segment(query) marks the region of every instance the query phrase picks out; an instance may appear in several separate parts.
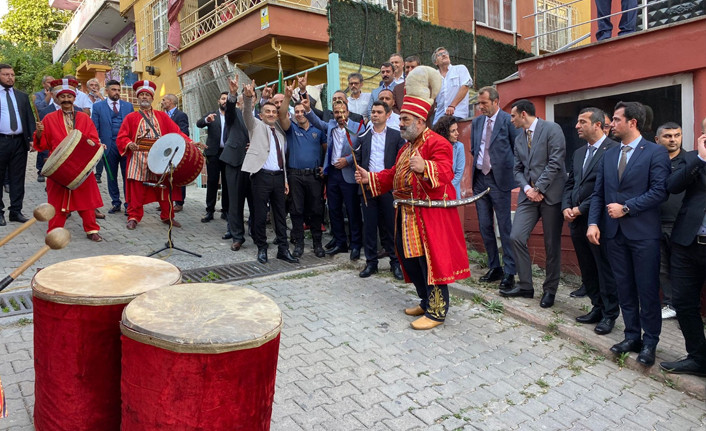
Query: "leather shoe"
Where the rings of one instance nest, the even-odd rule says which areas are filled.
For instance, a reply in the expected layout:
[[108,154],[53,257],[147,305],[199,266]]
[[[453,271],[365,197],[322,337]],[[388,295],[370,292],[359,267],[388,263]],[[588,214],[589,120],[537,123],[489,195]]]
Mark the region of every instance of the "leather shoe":
[[359,277],[364,278],[370,277],[372,275],[376,273],[378,273],[378,269],[377,265],[371,264],[367,264],[365,268],[359,273]]
[[127,224],[126,226],[128,230],[132,230],[136,229],[137,225],[137,221],[135,220],[128,220]]
[[502,279],[504,275],[502,268],[498,267],[494,268],[491,268],[485,275],[480,277],[479,281],[482,282],[490,282],[497,281]]
[[404,313],[407,315],[412,316],[419,316],[424,315],[425,312],[420,305],[416,305],[415,307],[412,307],[404,309]]
[[121,212],[121,208],[120,205],[114,205],[109,209],[108,213],[111,214],[119,213]]
[[515,281],[514,274],[504,274],[504,275],[501,282],[500,283],[500,289],[506,289],[504,290],[510,289],[515,286]]
[[100,176],[96,176],[96,182],[97,184],[101,184],[102,182],[102,180]]
[[377,257],[378,259],[382,259],[386,257],[389,257],[390,253],[388,252],[383,248],[377,253]]
[[623,341],[617,344],[613,345],[610,349],[611,352],[615,354],[621,354],[627,352],[633,352],[638,353],[642,347],[642,343],[641,340],[636,340],[624,339]]
[[292,255],[288,249],[282,251],[278,251],[276,258],[285,261],[289,263],[299,263],[299,259],[293,256]]
[[643,346],[636,360],[639,363],[646,366],[652,366],[655,362],[656,346]]
[[1,214],[0,212],[0,226],[5,226],[7,224],[5,219],[4,214]]
[[242,242],[236,241],[231,244],[231,250],[234,251],[239,251],[242,246]]
[[321,243],[316,243],[318,244],[314,244],[314,253],[316,257],[322,258],[325,256],[325,252],[323,247],[322,247]]
[[291,253],[294,258],[298,258],[302,256],[304,251],[304,247],[303,244],[296,244],[292,253]]
[[267,253],[267,249],[259,249],[257,255],[257,261],[262,264],[268,263],[267,262],[268,258]]
[[222,237],[223,241],[224,240],[232,239],[233,237],[231,232],[229,231],[227,231]]
[[356,248],[351,248],[350,256],[350,260],[353,261],[359,260],[360,258],[360,248],[358,247]]
[[332,256],[339,253],[343,253],[348,251],[348,250],[346,246],[339,246],[337,245],[325,252],[327,256],[328,255]]
[[9,221],[14,222],[24,223],[30,220],[26,217],[20,212],[10,212],[9,215]]
[[336,240],[337,239],[333,238],[323,247],[327,250],[329,250],[335,247],[336,245]]
[[95,209],[95,213],[96,219],[101,219],[101,220],[106,218],[107,217],[103,214],[97,209]]
[[615,319],[604,317],[596,326],[594,329],[594,332],[599,335],[605,335],[610,333],[614,327],[615,323]]
[[504,297],[514,297],[533,298],[534,294],[534,290],[532,289],[528,290],[522,289],[518,286],[516,286],[510,289],[504,289],[499,291],[500,295]]
[[403,280],[405,278],[404,277],[403,273],[399,264],[395,265],[391,265],[391,271],[393,274],[395,279],[399,280]]
[[570,293],[570,297],[579,298],[587,296],[586,286],[583,283],[579,288],[575,290]]
[[213,212],[208,212],[201,218],[201,222],[204,223],[206,223],[211,221],[214,219],[214,215]]
[[[179,228],[183,227],[182,226],[179,222],[174,219],[171,220],[171,225],[174,227]],[[170,224],[170,220],[168,219],[162,220],[162,223],[165,224],[169,225]]]
[[540,307],[543,308],[549,308],[553,306],[555,301],[555,294],[544,292],[540,301]]
[[39,174],[37,178],[37,182],[44,182],[46,181],[44,176],[40,174]]
[[93,233],[91,234],[87,234],[87,238],[90,240],[95,242],[99,242],[103,241],[102,237],[97,233]]
[[576,322],[584,324],[591,324],[600,322],[602,318],[602,311],[598,308],[594,307],[590,312],[584,315],[576,317]]
[[430,319],[425,316],[423,316],[418,319],[412,322],[411,323],[412,328],[416,330],[428,330],[443,324],[443,321],[437,321]]
[[227,220],[227,212],[222,211],[220,215],[220,218],[224,220]]
[[660,368],[668,373],[679,374],[687,374],[706,377],[706,366],[688,357],[682,360],[671,362],[660,362]]
[[183,210],[183,205],[177,204],[176,203],[173,207],[173,211],[176,213],[177,212],[179,212]]

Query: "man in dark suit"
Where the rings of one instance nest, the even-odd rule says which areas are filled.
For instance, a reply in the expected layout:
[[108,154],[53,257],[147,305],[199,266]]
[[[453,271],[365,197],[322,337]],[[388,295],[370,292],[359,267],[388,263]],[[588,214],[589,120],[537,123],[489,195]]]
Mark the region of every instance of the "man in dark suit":
[[227,138],[226,121],[225,114],[228,97],[228,92],[222,92],[218,100],[219,109],[206,115],[197,121],[196,125],[200,128],[207,127],[207,132],[206,149],[204,153],[206,157],[207,181],[206,208],[206,212],[200,221],[205,223],[211,221],[214,217],[219,180],[222,186],[221,210],[222,208],[221,218],[227,219],[229,203],[226,176],[226,163],[220,160]]
[[603,168],[599,170],[590,205],[587,236],[594,245],[606,242],[610,264],[615,277],[620,305],[625,326],[625,340],[611,347],[612,353],[639,352],[637,361],[646,366],[654,364],[656,347],[661,330],[661,310],[659,296],[660,241],[661,229],[659,206],[667,197],[666,180],[670,173],[670,162],[666,148],[641,138],[640,130],[645,120],[645,109],[639,102],[619,102],[615,107],[613,118],[614,135],[621,140],[621,145],[606,151],[603,161]]
[[249,175],[240,173],[249,143],[249,136],[241,110],[236,107],[238,95],[238,79],[237,74],[233,80],[229,79],[229,91],[224,112],[225,126],[225,140],[223,149],[219,159],[226,164],[225,168],[226,174],[226,186],[228,193],[228,230],[222,239],[232,239],[231,250],[239,251],[245,241],[244,218],[244,206],[247,199],[248,207],[252,212],[252,196]]
[[[480,282],[493,282],[501,279],[500,289],[511,289],[515,283],[514,277],[516,272],[512,246],[510,240],[512,226],[511,213],[511,191],[516,185],[513,172],[514,162],[514,145],[518,130],[512,125],[510,115],[499,109],[499,94],[494,87],[482,87],[478,94],[478,104],[482,114],[473,120],[471,140],[472,152],[475,168],[472,176],[474,194],[479,194],[489,187],[491,192],[476,202],[480,233],[488,256],[488,272],[480,278]],[[503,255],[502,268],[500,260],[495,233],[494,218],[497,217]]]
[[[108,180],[108,189],[111,200],[111,209],[107,212],[110,214],[119,213],[121,209],[120,190],[118,184],[118,169],[120,170],[124,193],[125,189],[125,181],[126,157],[119,154],[116,143],[116,139],[121,125],[125,117],[135,109],[130,103],[120,100],[120,93],[121,87],[119,82],[115,80],[108,80],[105,87],[107,98],[93,105],[91,116],[99,135],[101,143],[107,146],[106,156],[109,175]],[[125,209],[129,205],[125,201]]]
[[[188,116],[182,111],[177,108],[178,102],[178,98],[173,94],[166,94],[161,101],[161,106],[163,111],[168,114],[171,119],[177,124],[180,130],[184,135],[189,136],[189,123]],[[186,186],[181,187],[182,195],[182,200],[174,202],[174,212],[182,211],[186,195]]]
[[566,179],[565,168],[565,138],[559,125],[536,117],[534,105],[525,98],[513,103],[511,113],[512,124],[521,131],[515,139],[514,152],[515,156],[514,175],[520,189],[516,211],[510,237],[513,248],[519,280],[514,288],[500,290],[501,296],[533,298],[534,294],[532,278],[532,264],[527,243],[530,235],[540,218],[542,222],[546,261],[546,274],[540,306],[546,308],[553,306],[560,278],[561,234],[563,223],[561,211],[561,200]]
[[[51,76],[44,76],[42,80],[42,90],[34,93],[32,101],[35,105],[37,113],[40,115],[40,120],[42,119],[41,112],[49,106],[53,105],[53,98],[50,83],[55,79]],[[49,151],[41,151],[43,152],[38,152],[35,166],[37,170],[37,182],[45,182],[45,178],[41,173],[46,159],[49,155]]]
[[697,138],[696,150],[684,154],[685,163],[676,171],[671,174],[667,182],[668,192],[675,194],[685,192],[681,207],[671,235],[671,254],[672,302],[675,309],[680,328],[684,336],[687,354],[687,358],[677,361],[660,363],[660,367],[667,372],[706,376],[706,339],[700,311],[701,292],[706,278],[706,219],[704,211],[706,207],[706,118],[702,123],[702,135]]
[[[23,223],[29,219],[21,213],[23,204],[25,175],[27,160],[27,153],[31,146],[33,136],[36,126],[28,95],[13,88],[15,81],[15,74],[12,66],[5,64],[0,64],[0,126],[0,179],[4,179],[9,172],[9,192],[10,196],[9,215],[10,221]],[[4,203],[2,199],[3,190],[0,188],[0,226],[4,226],[6,222],[4,215]]]
[[598,171],[602,168],[602,161],[606,150],[618,146],[618,143],[606,137],[603,130],[605,115],[599,108],[589,107],[580,111],[576,126],[579,138],[587,140],[587,144],[577,149],[573,155],[573,161],[570,165],[568,178],[564,190],[562,208],[564,218],[569,224],[572,239],[584,285],[593,307],[589,313],[575,318],[577,322],[587,324],[597,323],[594,331],[601,336],[611,332],[619,313],[617,289],[604,244],[599,246],[590,243],[586,237],[589,209]]
[[[366,278],[378,272],[377,233],[380,232],[381,244],[390,256],[390,268],[397,280],[402,280],[403,276],[398,259],[395,253],[393,240],[394,230],[394,216],[393,197],[391,191],[374,198],[368,189],[365,189],[367,204],[362,206],[364,221],[364,248],[366,259],[366,267],[359,273],[359,277]],[[385,169],[390,169],[395,165],[397,154],[406,141],[400,137],[400,132],[385,125],[393,110],[389,105],[381,101],[374,101],[371,110],[371,122],[373,126],[360,136],[359,146],[356,150],[356,154],[360,167],[370,172],[379,172]]]

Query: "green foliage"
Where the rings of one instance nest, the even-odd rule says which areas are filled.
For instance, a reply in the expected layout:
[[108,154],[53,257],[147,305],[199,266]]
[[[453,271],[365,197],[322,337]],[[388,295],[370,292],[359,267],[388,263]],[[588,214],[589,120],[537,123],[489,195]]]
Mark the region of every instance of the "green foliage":
[[[432,66],[431,55],[436,48],[443,46],[450,52],[452,64],[464,64],[475,79],[474,87],[479,88],[504,78],[517,71],[515,62],[531,55],[514,47],[483,36],[476,36],[477,52],[476,60],[477,68],[474,75],[473,64],[473,34],[463,31],[435,25],[417,19],[404,16],[401,20],[401,32],[400,37],[403,56],[418,55],[421,59],[423,64]],[[378,6],[347,0],[334,0],[329,3],[330,24],[329,31],[331,51],[339,53],[341,60],[368,65],[378,65],[389,60],[390,54],[396,52],[396,24],[394,14]]]
[[0,39],[0,62],[10,64],[13,68],[16,76],[15,87],[22,91],[29,93],[39,90],[41,87],[41,80],[44,75],[51,75],[58,78],[63,76],[60,65],[56,66],[52,65],[51,50],[50,46],[40,46],[23,42],[15,44],[5,39]]
[[129,67],[132,59],[131,55],[121,55],[111,50],[91,49],[83,49],[77,50],[74,46],[70,52],[70,60],[66,63],[72,65],[74,69],[86,61],[93,63],[109,65],[118,70],[123,70]]
[[26,43],[39,45],[57,40],[60,29],[70,20],[71,11],[61,11],[50,8],[48,1],[28,0],[8,0],[9,11],[0,22],[0,27],[4,32],[3,38],[15,44]]

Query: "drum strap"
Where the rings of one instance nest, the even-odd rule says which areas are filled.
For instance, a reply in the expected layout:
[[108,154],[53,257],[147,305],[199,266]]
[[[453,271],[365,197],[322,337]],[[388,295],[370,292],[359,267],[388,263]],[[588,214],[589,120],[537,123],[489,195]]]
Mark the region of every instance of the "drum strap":
[[140,110],[138,111],[143,118],[154,134],[156,139],[160,137],[160,135],[156,130],[153,124],[152,123],[144,113]]

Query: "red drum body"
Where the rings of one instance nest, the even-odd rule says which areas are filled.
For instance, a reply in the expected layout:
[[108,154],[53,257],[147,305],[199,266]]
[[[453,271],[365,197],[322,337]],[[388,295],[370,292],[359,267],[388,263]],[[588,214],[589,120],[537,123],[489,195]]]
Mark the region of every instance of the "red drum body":
[[158,259],[135,256],[96,256],[57,263],[38,272],[33,279],[35,392],[34,423],[36,431],[116,431],[120,429],[120,362],[121,352],[119,322],[125,305],[141,293],[160,286],[178,283],[181,279],[181,273],[177,267]]
[[121,325],[122,335],[122,431],[180,430],[199,431],[270,430],[282,317],[278,306],[269,298],[251,289],[227,285],[190,283],[157,289],[140,296],[125,308]]
[[149,151],[148,158],[148,167],[154,174],[161,175],[169,170],[170,163],[174,168],[172,174],[172,184],[175,188],[187,185],[194,181],[201,172],[203,168],[205,161],[204,157],[200,150],[193,144],[185,141],[183,137],[176,133],[171,133],[160,137],[152,146]]
[[78,188],[88,177],[102,156],[104,151],[103,146],[98,143],[93,143],[84,138],[79,130],[74,129],[62,141],[47,159],[41,172],[42,175],[50,178],[56,182],[72,190]]

